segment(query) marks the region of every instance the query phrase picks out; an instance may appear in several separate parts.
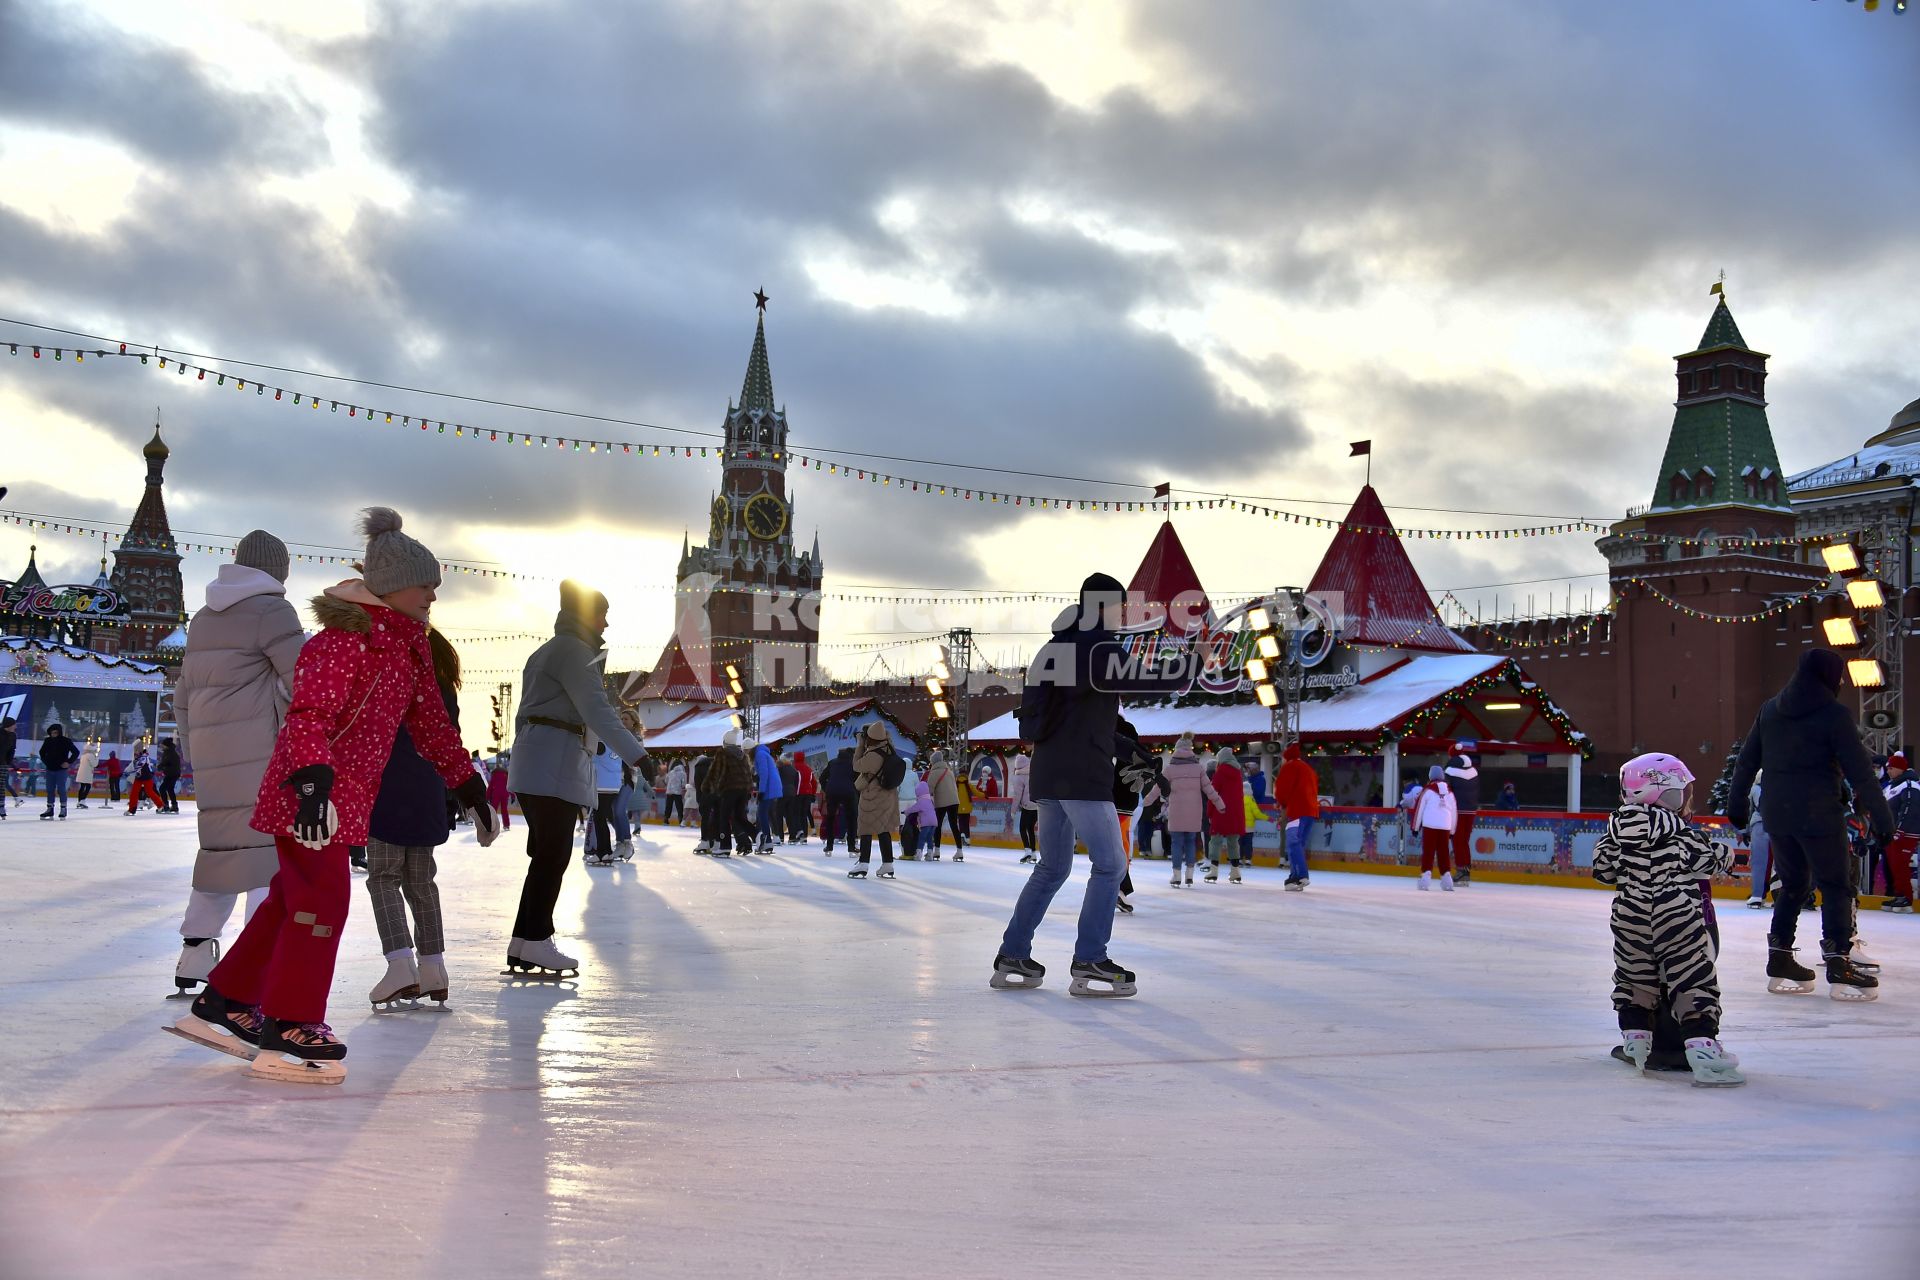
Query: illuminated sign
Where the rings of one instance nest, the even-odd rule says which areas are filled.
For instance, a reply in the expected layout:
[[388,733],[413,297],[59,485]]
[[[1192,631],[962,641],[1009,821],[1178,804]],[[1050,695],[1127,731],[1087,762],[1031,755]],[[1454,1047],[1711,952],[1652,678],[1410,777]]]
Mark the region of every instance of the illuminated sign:
[[130,611],[123,597],[111,588],[79,585],[47,586],[15,583],[8,585],[0,600],[0,615],[80,625],[90,623],[123,623],[130,620]]

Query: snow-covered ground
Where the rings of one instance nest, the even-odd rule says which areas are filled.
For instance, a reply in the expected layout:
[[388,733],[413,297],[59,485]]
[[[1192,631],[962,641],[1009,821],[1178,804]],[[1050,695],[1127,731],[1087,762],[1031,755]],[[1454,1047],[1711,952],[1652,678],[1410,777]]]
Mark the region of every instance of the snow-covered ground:
[[989,965],[1023,871],[1010,851],[980,849],[969,863],[902,864],[898,881],[851,882],[819,846],[721,863],[692,857],[687,833],[653,830],[631,866],[570,871],[559,934],[585,961],[576,986],[507,985],[497,976],[522,868],[520,825],[487,852],[461,838],[440,859],[450,938],[451,1012],[370,1013],[364,996],[383,966],[362,889],[344,939],[331,1019],[350,1045],[349,1080],[336,1089],[250,1081],[241,1063],[160,1033],[186,1006],[167,999],[195,833],[192,813],[174,820],[89,810],[60,826],[16,810],[0,830],[5,960],[0,1012],[0,1268],[9,1277],[312,1274],[351,1276],[1499,1276],[1898,1276],[1918,1273],[1920,917],[1872,916],[1865,933],[1886,968],[1883,1000],[1863,1006],[1763,993],[1764,916],[1724,903],[1727,1040],[1752,1080],[1744,1090],[1692,1090],[1684,1077],[1637,1077],[1605,1055],[1613,1039],[1604,894],[1533,886],[1418,894],[1407,879],[1319,873],[1309,894],[1283,894],[1277,872],[1173,893],[1160,863],[1139,863],[1139,914],[1117,921],[1113,954],[1142,975],[1137,999],[1074,1001],[1064,989],[1082,870],[1057,902],[1035,954],[1054,971],[1038,993],[990,992]]

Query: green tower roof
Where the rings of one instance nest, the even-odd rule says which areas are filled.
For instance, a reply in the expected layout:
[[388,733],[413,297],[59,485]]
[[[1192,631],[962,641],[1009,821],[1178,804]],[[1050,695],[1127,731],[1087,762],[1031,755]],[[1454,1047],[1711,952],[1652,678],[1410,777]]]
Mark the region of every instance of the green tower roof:
[[1703,351],[1726,347],[1749,349],[1732,316],[1725,297],[1721,296],[1698,345],[1696,350]]
[[[1650,511],[1657,512],[1737,506],[1783,511],[1791,511],[1766,408],[1757,391],[1737,387],[1730,376],[1704,395],[1687,390],[1676,408]],[[1712,358],[1698,359],[1705,352],[1732,348],[1766,360],[1747,346],[1724,299],[1720,297],[1697,350],[1678,357],[1683,372],[1712,365]],[[1748,477],[1759,480],[1749,497]],[[1676,495],[1675,477],[1685,478]]]
[[756,323],[756,333],[738,407],[743,410],[759,409],[771,412],[776,408],[771,383],[770,367],[764,333],[764,315]]

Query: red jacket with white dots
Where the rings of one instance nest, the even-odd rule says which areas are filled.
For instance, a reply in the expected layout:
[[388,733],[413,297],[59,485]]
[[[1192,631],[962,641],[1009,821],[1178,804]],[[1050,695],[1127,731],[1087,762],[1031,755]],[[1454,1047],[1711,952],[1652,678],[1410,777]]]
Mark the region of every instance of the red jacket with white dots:
[[298,804],[286,781],[297,770],[317,763],[332,766],[335,776],[332,798],[340,820],[336,844],[365,845],[369,817],[399,725],[405,724],[416,748],[451,789],[473,774],[470,759],[448,717],[434,676],[425,625],[384,605],[360,580],[351,580],[326,589],[310,606],[323,629],[304,645],[296,662],[291,703],[259,790],[252,828],[274,836],[289,835]]

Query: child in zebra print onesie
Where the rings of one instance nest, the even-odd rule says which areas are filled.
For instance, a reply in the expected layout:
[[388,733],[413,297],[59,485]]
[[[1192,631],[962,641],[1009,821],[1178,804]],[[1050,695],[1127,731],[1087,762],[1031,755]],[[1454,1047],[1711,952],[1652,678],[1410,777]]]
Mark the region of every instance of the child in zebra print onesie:
[[1599,882],[1618,888],[1611,915],[1615,967],[1613,1001],[1628,1058],[1644,1073],[1663,990],[1686,1038],[1686,1058],[1698,1085],[1736,1085],[1745,1083],[1717,1038],[1721,1010],[1714,951],[1702,906],[1699,881],[1730,869],[1732,852],[1689,823],[1693,776],[1679,760],[1657,752],[1630,760],[1621,771],[1622,802],[1594,849],[1593,874]]

